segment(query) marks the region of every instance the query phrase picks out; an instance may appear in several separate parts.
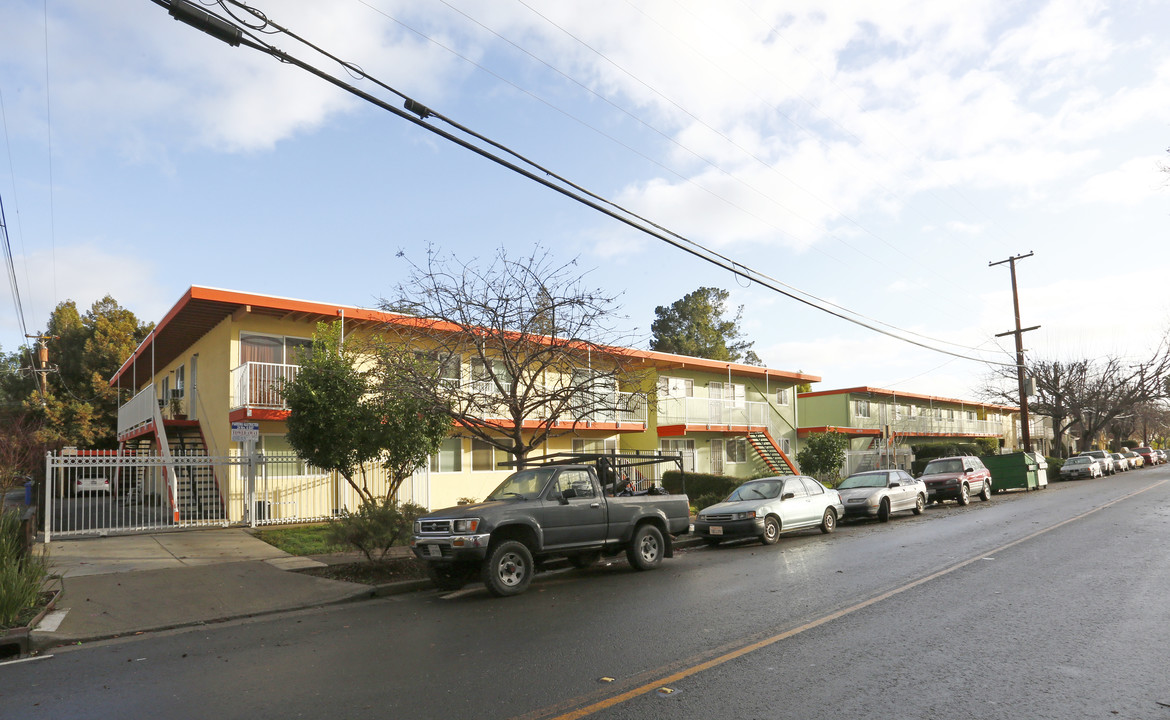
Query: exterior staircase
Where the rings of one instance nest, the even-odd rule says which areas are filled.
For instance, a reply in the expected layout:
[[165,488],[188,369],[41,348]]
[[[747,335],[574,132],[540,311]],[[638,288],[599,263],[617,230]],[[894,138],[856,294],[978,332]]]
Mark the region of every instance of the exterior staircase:
[[763,431],[752,431],[747,434],[747,440],[761,459],[771,472],[777,475],[797,475],[795,466],[788,457],[779,447],[770,434],[765,430]]
[[212,465],[184,463],[182,458],[194,456],[207,457],[207,449],[200,427],[168,428],[167,438],[171,454],[175,461],[176,499],[180,522],[198,520],[221,520],[226,518],[217,480]]

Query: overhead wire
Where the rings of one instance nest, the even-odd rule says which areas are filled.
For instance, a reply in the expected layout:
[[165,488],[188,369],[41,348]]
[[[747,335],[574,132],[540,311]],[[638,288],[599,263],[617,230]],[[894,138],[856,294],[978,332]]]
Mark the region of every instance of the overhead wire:
[[[637,215],[625,208],[565,179],[514,150],[445,117],[379,80],[363,73],[364,78],[405,100],[405,111],[287,52],[273,46],[244,29],[238,40],[240,44],[268,54],[281,62],[292,64],[413,124],[599,212],[711,264],[759,284],[800,303],[878,333],[931,351],[988,364],[1014,367],[1015,363],[1006,363],[961,354],[904,337],[815,302],[787,290],[778,283],[744,264],[728,260],[698,243]],[[436,117],[463,133],[510,156],[513,160],[497,155],[490,150],[424,121],[430,117]],[[268,19],[266,23],[331,59],[349,67],[354,67]],[[218,0],[221,4],[227,2],[255,15],[252,8],[239,0]],[[168,0],[151,0],[163,7],[170,7]]]

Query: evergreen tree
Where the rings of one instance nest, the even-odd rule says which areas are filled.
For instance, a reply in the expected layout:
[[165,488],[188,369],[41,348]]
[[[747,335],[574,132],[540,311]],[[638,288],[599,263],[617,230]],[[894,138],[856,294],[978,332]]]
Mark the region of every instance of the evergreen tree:
[[752,348],[755,342],[744,340],[740,327],[743,309],[741,304],[732,320],[725,317],[728,291],[709,287],[700,287],[668,307],[660,306],[655,308],[655,319],[651,326],[652,333],[651,350],[723,361],[742,361],[748,364],[761,365],[761,361]]

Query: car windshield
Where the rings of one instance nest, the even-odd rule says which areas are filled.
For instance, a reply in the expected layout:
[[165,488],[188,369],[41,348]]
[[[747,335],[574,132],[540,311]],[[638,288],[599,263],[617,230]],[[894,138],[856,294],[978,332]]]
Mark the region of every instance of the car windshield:
[[961,460],[955,459],[948,459],[944,460],[937,460],[929,462],[924,470],[924,474],[957,473],[962,472],[963,468]]
[[864,473],[850,476],[844,480],[838,485],[838,489],[845,489],[871,487],[886,487],[886,482],[887,474],[883,472],[881,473]]
[[767,499],[772,499],[778,497],[782,486],[782,481],[760,481],[747,483],[737,488],[726,498],[726,502]]
[[539,468],[516,472],[504,480],[486,499],[491,500],[497,500],[518,497],[532,499],[537,498],[555,471],[553,468]]

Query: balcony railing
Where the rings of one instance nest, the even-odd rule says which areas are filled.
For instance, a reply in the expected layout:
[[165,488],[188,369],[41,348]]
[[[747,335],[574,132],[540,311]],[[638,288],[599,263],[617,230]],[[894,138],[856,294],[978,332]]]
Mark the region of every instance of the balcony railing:
[[979,435],[996,436],[1004,434],[1004,424],[998,421],[984,420],[973,420],[965,418],[941,418],[931,415],[917,415],[919,416],[901,417],[883,422],[880,417],[863,417],[855,416],[851,424],[854,427],[880,429],[888,422],[894,434],[926,435]]
[[775,414],[768,403],[683,397],[684,398],[660,398],[658,402],[658,425],[686,424],[691,425],[770,427],[770,422]]
[[[248,362],[231,370],[231,409],[248,408],[256,409],[287,410],[287,406],[280,392],[281,383],[294,379],[300,366],[269,363]],[[641,423],[644,427],[647,421],[647,410],[645,401],[640,402],[632,393],[618,392],[615,399],[614,394],[602,394],[589,399],[599,408],[595,410],[585,409],[577,418],[583,422]],[[494,394],[495,388],[493,384],[475,380],[472,390],[478,394]],[[502,410],[480,412],[482,419],[505,419]],[[535,420],[544,419],[540,414],[530,417]],[[564,416],[563,420],[572,421],[572,416]]]
[[231,394],[230,409],[249,408],[253,409],[288,410],[287,406],[280,391],[281,384],[296,377],[299,365],[252,362],[248,362],[231,370],[230,380]]
[[129,432],[145,426],[153,420],[157,400],[153,383],[148,385],[127,402],[118,408],[117,432],[120,437]]

